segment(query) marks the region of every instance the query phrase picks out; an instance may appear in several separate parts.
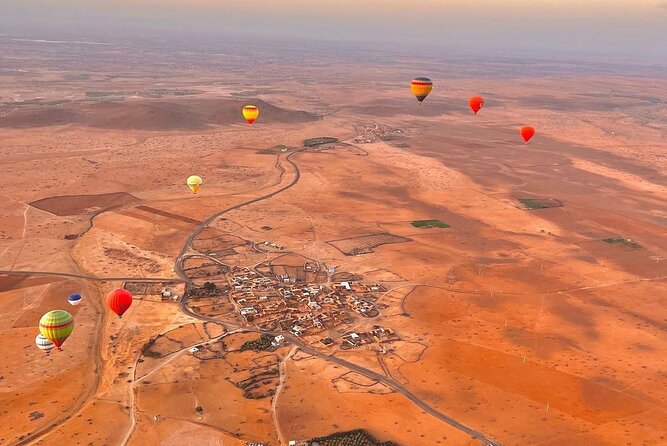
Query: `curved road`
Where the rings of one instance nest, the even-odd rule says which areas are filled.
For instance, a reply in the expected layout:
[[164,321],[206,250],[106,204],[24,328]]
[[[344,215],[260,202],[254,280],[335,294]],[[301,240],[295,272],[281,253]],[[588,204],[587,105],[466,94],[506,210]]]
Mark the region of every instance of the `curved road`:
[[125,446],[134,432],[136,424],[136,401],[135,393],[136,385],[142,382],[148,377],[161,370],[166,365],[172,362],[181,356],[192,347],[196,347],[207,346],[222,339],[227,336],[237,333],[237,331],[228,331],[220,335],[212,338],[211,338],[206,341],[195,343],[183,348],[176,352],[170,354],[169,358],[162,362],[156,367],[138,378],[136,377],[136,373],[139,362],[143,355],[138,355],[133,365],[133,373],[132,382],[130,386],[130,400],[129,404],[130,410],[130,426],[128,429],[119,446]]
[[[336,364],[384,384],[407,398],[423,410],[445,423],[471,436],[484,442],[489,446],[502,446],[500,443],[440,412],[392,379],[373,371],[343,359],[330,356],[315,349],[304,343],[298,338],[289,334],[273,332],[250,327],[245,327],[221,321],[214,318],[195,313],[187,305],[187,296],[180,300],[181,311],[186,314],[196,319],[221,325],[228,330],[236,330],[236,332],[255,332],[275,336],[282,334],[288,342],[296,346],[306,353]],[[292,156],[306,149],[302,148],[289,154],[285,159],[292,165],[296,176],[290,183],[271,193],[230,207],[211,216],[203,221],[187,238],[175,262],[175,271],[186,284],[191,283],[182,268],[182,262],[194,239],[214,220],[229,212],[270,198],[288,189],[297,184],[300,178],[300,171],[298,165],[291,160]]]
[[500,443],[444,414],[440,412],[392,379],[373,371],[343,359],[327,355],[315,349],[304,343],[298,338],[288,333],[281,333],[264,330],[252,327],[246,327],[218,320],[212,317],[206,316],[193,312],[187,305],[186,299],[182,299],[180,305],[183,312],[189,316],[207,322],[219,324],[229,330],[237,333],[242,332],[255,332],[261,334],[266,334],[272,336],[283,335],[288,342],[294,345],[306,353],[336,364],[379,382],[389,387],[407,398],[428,413],[445,423],[468,434],[473,437],[485,442],[488,446],[502,446]]
[[[92,357],[94,357],[95,366],[93,370],[94,378],[94,382],[85,393],[81,394],[74,403],[60,414],[60,418],[49,424],[27,434],[17,441],[10,443],[14,446],[27,446],[35,444],[41,441],[54,430],[75,416],[89,401],[95,397],[101,380],[100,371],[103,366],[102,361],[102,344],[100,336],[95,336],[94,340]],[[91,299],[91,303],[95,309],[97,314],[96,326],[101,327],[105,326],[106,312],[101,310],[101,302],[96,299]],[[73,277],[87,277],[73,274],[52,274],[53,275],[61,275]]]
[[132,281],[155,282],[168,282],[172,283],[179,282],[177,283],[184,282],[180,279],[166,278],[122,277],[102,277],[81,275],[77,274],[60,272],[40,271],[5,270],[0,270],[0,275],[40,276],[50,276],[70,278],[81,279],[91,281]]
[[188,237],[185,241],[179,253],[175,263],[175,271],[183,281],[189,284],[191,282],[187,277],[182,268],[182,261],[184,256],[190,247],[193,239],[199,235],[211,222],[225,214],[232,211],[249,205],[258,202],[268,199],[288,189],[297,184],[300,179],[300,171],[297,165],[291,159],[292,156],[305,150],[305,147],[288,154],[285,159],[294,168],[295,174],[295,178],[288,184],[273,192],[227,208],[209,217],[200,223],[200,224]]

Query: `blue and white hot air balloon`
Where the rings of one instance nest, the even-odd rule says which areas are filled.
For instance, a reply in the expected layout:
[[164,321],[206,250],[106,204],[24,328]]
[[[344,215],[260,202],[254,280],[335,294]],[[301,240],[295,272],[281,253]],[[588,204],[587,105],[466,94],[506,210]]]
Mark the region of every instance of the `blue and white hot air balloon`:
[[68,298],[68,302],[73,306],[78,306],[81,302],[81,295],[76,293],[72,293],[74,294],[70,294]]

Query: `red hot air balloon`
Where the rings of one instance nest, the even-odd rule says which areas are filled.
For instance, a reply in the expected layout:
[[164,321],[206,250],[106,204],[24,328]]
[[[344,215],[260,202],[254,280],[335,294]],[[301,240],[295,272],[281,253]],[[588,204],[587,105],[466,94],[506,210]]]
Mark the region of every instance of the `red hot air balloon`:
[[469,101],[469,105],[472,110],[476,115],[480,109],[484,106],[484,101],[483,97],[479,96],[472,96]]
[[120,317],[124,314],[131,305],[133,300],[132,295],[129,291],[122,289],[117,289],[110,292],[106,297],[106,303],[109,308],[113,311]]
[[520,133],[526,144],[535,134],[535,130],[533,127],[529,126],[525,126],[520,129]]

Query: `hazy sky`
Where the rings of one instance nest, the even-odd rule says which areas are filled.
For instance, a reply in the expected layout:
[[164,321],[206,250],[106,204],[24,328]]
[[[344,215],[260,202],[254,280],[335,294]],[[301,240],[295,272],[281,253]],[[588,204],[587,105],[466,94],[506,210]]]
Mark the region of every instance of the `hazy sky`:
[[570,53],[579,54],[597,53],[611,57],[634,56],[667,63],[667,0],[254,0],[245,2],[238,0],[0,0],[0,33],[28,29],[33,33],[48,33],[60,30],[80,31],[93,37],[97,30],[118,33],[140,31],[168,37],[171,33],[230,34],[253,36],[257,38],[292,37],[305,41],[314,40],[416,45],[422,42],[462,51]]

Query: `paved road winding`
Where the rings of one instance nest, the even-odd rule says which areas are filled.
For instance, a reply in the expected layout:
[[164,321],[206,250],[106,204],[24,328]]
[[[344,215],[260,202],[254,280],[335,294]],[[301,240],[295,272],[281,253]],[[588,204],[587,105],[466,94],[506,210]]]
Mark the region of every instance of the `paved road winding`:
[[[187,304],[188,297],[184,297],[180,303],[181,310],[186,314],[194,318],[204,321],[219,324],[229,330],[234,330],[238,332],[255,332],[275,336],[279,334],[285,336],[286,340],[308,354],[336,364],[384,384],[407,398],[423,410],[443,422],[471,436],[484,442],[489,446],[502,446],[500,443],[442,413],[402,386],[393,379],[343,359],[327,355],[309,346],[296,337],[290,334],[278,333],[251,327],[245,327],[235,324],[221,321],[214,318],[193,312]],[[295,178],[288,184],[273,192],[230,207],[215,214],[204,220],[186,239],[175,262],[175,270],[179,277],[187,284],[192,283],[183,270],[182,263],[193,241],[211,222],[229,212],[270,198],[296,185],[300,178],[300,171],[298,165],[290,158],[306,149],[302,149],[289,153],[285,160],[291,164],[295,173]]]
[[[253,332],[275,336],[279,334],[284,335],[287,341],[309,355],[314,356],[348,369],[381,383],[406,397],[423,410],[443,422],[471,436],[484,442],[489,446],[501,446],[500,443],[442,413],[402,386],[393,379],[343,359],[327,355],[311,347],[300,339],[290,334],[273,332],[252,327],[247,327],[221,321],[211,317],[195,313],[187,306],[187,297],[181,300],[180,305],[182,312],[196,319],[221,325],[225,327],[228,332]],[[227,208],[205,219],[186,239],[175,262],[175,271],[181,279],[157,278],[115,277],[103,277],[89,276],[67,273],[41,271],[22,271],[0,270],[0,275],[31,276],[50,276],[72,278],[96,281],[138,281],[161,282],[184,282],[188,285],[192,283],[185,273],[182,267],[183,260],[188,257],[187,253],[191,246],[193,240],[214,220],[229,212],[270,198],[296,185],[300,179],[301,174],[298,165],[292,160],[293,156],[306,149],[301,149],[288,154],[285,159],[293,168],[295,176],[288,184],[270,193]],[[55,427],[62,423],[55,423],[23,439],[19,444],[33,443],[40,440]],[[126,443],[134,429],[132,424],[122,443]],[[70,418],[75,411],[71,414],[66,414],[64,420]],[[87,395],[83,401],[88,400],[91,395]]]
[[193,240],[212,222],[223,215],[227,213],[252,204],[268,199],[288,189],[297,184],[300,179],[300,171],[297,165],[290,158],[306,149],[304,148],[291,152],[286,156],[285,160],[292,165],[295,173],[295,177],[291,182],[275,191],[270,193],[250,200],[230,207],[212,215],[200,223],[200,224],[188,237],[185,241],[180,251],[175,263],[175,272],[187,283],[191,283],[184,272],[182,266],[183,258],[189,249]]
[[50,276],[70,278],[81,279],[91,281],[129,281],[152,282],[179,283],[184,282],[180,279],[170,278],[120,277],[103,277],[82,275],[62,272],[38,271],[8,270],[0,270],[0,275],[14,276]]

